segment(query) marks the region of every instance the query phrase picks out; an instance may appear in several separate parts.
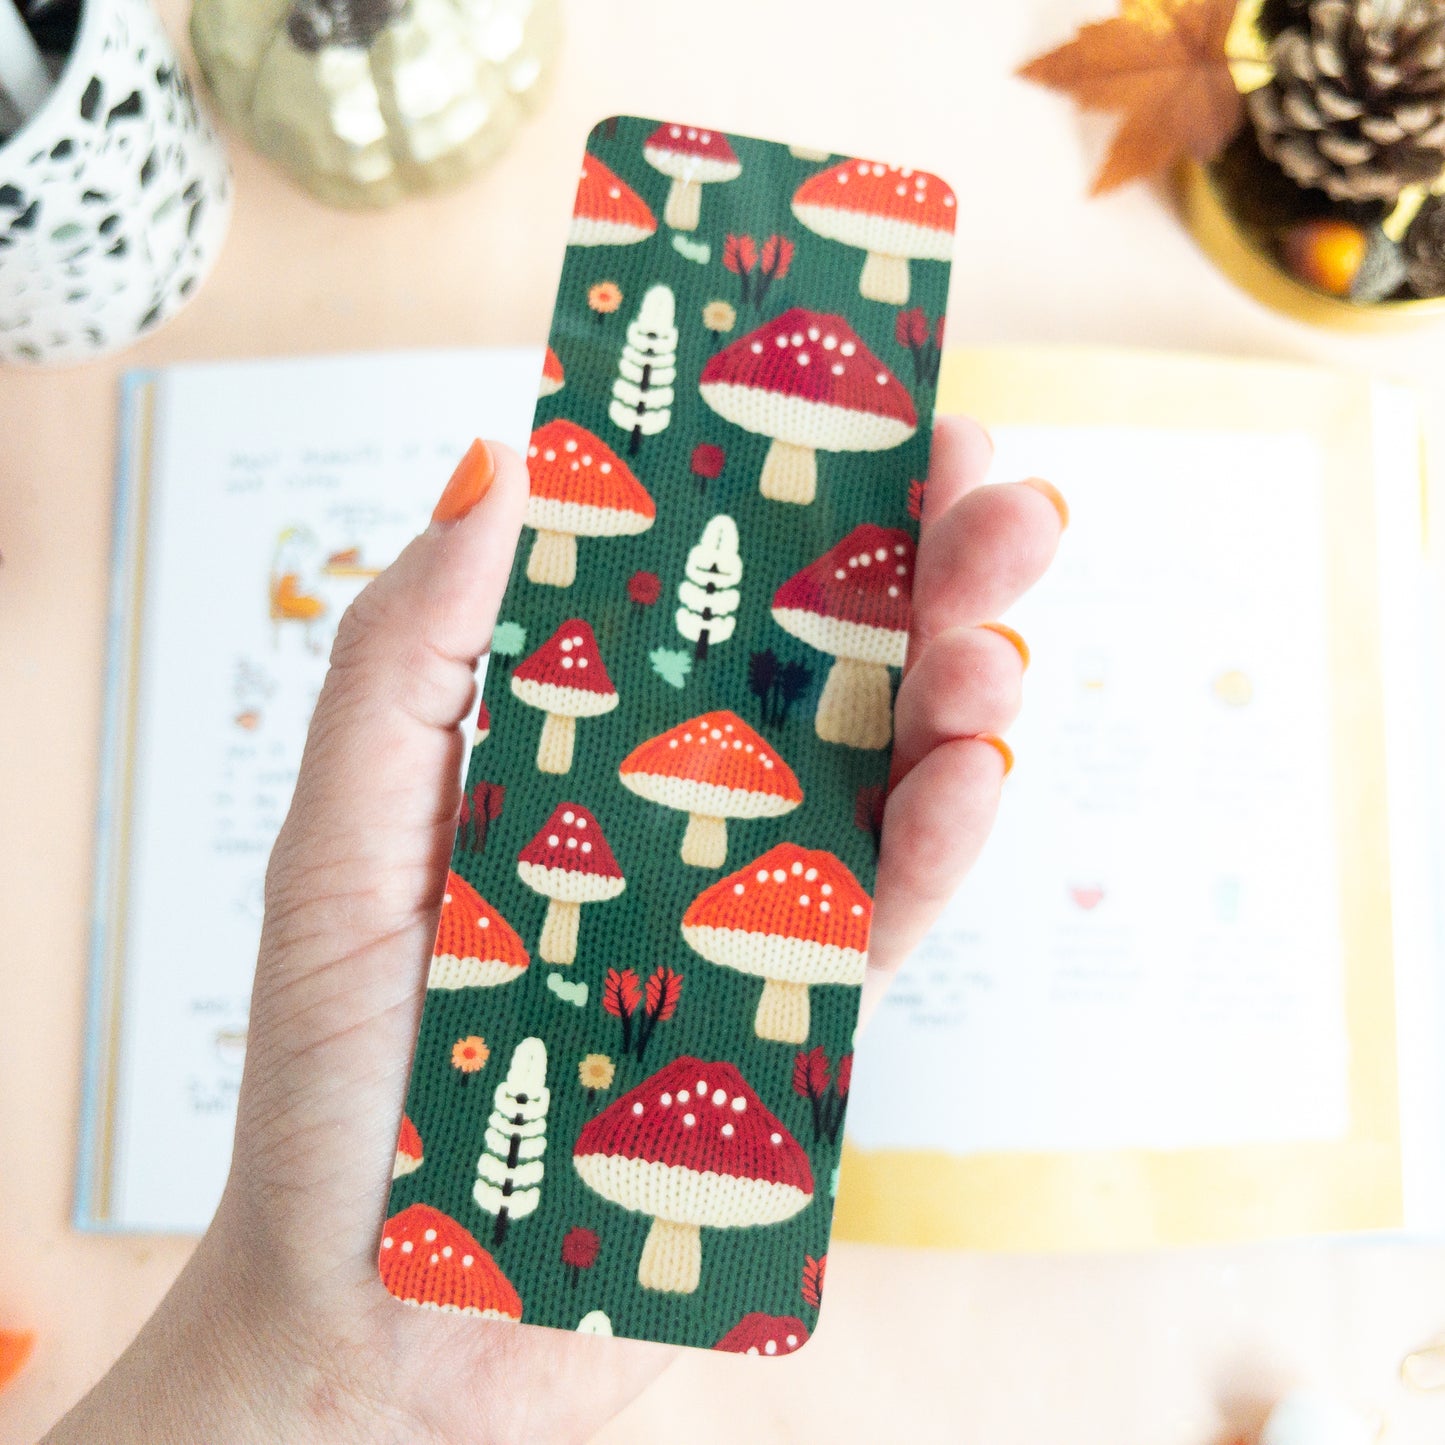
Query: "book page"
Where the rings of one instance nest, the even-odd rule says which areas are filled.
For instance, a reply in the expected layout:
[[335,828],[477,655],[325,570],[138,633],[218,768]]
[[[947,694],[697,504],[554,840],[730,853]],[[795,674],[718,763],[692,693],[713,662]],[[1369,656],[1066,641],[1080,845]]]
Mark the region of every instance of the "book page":
[[1313,437],[1091,428],[1006,428],[996,431],[998,475],[1054,478],[1069,499],[1073,521],[1053,571],[1008,617],[1031,647],[1025,710],[1009,736],[1018,754],[989,847],[871,1025],[859,1062],[870,1087],[859,1091],[849,1123],[857,1144],[958,1152],[1161,1148],[1341,1136],[1347,1124],[1347,1055],[1334,827],[1320,452]]
[[[1009,736],[1018,754],[986,852],[880,1008],[860,1046],[837,1226],[846,1238],[1000,1248],[1112,1247],[1398,1225],[1402,1218],[1393,980],[1394,928],[1419,932],[1392,911],[1387,785],[1371,394],[1365,385],[1309,369],[1172,357],[1007,353],[953,357],[952,405],[982,414],[997,440],[996,478],[1049,477],[1069,500],[1073,520],[1049,576],[1006,617],[1031,645],[1024,711]],[[1389,480],[1417,496],[1410,473]]]
[[111,918],[119,1013],[109,1108],[97,1097],[102,1148],[83,1208],[91,1220],[123,1228],[200,1232],[218,1200],[228,1164],[268,854],[289,802],[309,718],[324,676],[335,626],[355,594],[422,528],[455,462],[478,434],[525,446],[541,361],[539,350],[337,358],[184,368],[160,375],[154,387],[149,475],[131,480],[150,486],[141,563],[129,803],[109,823],[124,839],[115,851],[124,915]]

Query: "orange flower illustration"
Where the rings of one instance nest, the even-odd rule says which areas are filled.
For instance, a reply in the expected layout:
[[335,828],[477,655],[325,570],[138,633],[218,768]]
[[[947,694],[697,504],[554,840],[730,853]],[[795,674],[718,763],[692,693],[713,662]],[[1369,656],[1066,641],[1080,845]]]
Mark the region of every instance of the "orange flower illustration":
[[469,1082],[470,1076],[481,1070],[490,1056],[490,1051],[484,1040],[477,1036],[470,1036],[459,1040],[452,1046],[451,1061],[453,1068],[460,1072],[462,1084]]
[[605,281],[594,284],[588,291],[588,306],[598,314],[599,324],[602,316],[617,311],[622,304],[623,294],[615,282]]

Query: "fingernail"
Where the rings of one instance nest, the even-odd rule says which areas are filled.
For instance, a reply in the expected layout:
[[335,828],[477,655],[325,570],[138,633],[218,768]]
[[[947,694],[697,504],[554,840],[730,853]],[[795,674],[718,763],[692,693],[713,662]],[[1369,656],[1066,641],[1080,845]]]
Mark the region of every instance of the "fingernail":
[[1030,662],[1030,651],[1024,638],[1014,629],[999,622],[986,622],[979,625],[981,629],[993,632],[1005,639],[1014,647],[1020,656],[1023,668],[1027,669]]
[[480,440],[475,440],[454,470],[432,514],[432,523],[449,523],[461,520],[482,500],[491,486],[495,473],[494,462],[489,448]]
[[987,743],[997,750],[1003,761],[1003,774],[1006,778],[1014,766],[1014,755],[1012,750],[1003,738],[992,734],[983,733],[976,735],[976,740]]
[[1022,484],[1033,489],[1045,497],[1052,505],[1059,516],[1061,528],[1067,528],[1070,520],[1070,513],[1068,505],[1062,494],[1054,485],[1042,478],[1026,478]]

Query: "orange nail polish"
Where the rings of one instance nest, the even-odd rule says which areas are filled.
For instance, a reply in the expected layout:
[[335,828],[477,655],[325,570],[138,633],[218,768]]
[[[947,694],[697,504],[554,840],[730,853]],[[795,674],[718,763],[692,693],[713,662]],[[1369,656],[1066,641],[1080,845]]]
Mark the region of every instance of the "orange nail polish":
[[979,625],[981,629],[993,632],[1007,640],[1017,650],[1022,662],[1022,666],[1026,669],[1030,662],[1031,656],[1029,648],[1023,637],[1014,629],[1004,624],[997,622],[986,622]]
[[495,473],[493,458],[489,448],[479,440],[475,440],[453,472],[432,514],[433,523],[450,523],[462,519],[482,500],[491,486]]
[[1012,750],[1003,738],[992,734],[982,733],[975,736],[976,740],[987,743],[996,749],[1002,758],[1004,767],[1003,772],[1006,778],[1014,766],[1014,755]]
[[1070,520],[1070,512],[1067,502],[1059,490],[1052,484],[1042,478],[1027,478],[1023,483],[1045,497],[1052,505],[1059,516],[1061,528],[1067,528]]

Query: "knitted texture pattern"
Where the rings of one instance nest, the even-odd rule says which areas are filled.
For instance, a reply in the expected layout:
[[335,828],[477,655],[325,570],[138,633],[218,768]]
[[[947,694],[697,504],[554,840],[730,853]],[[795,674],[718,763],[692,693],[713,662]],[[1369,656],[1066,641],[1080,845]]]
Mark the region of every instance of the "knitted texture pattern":
[[928,467],[933,382],[909,346],[920,325],[941,334],[955,198],[939,178],[901,166],[824,156],[686,124],[621,117],[599,124],[588,140],[527,459],[532,486],[525,532],[493,641],[400,1135],[379,1265],[386,1287],[409,1304],[774,1358],[802,1348],[817,1325],[867,946],[895,688],[906,653],[919,489]]

